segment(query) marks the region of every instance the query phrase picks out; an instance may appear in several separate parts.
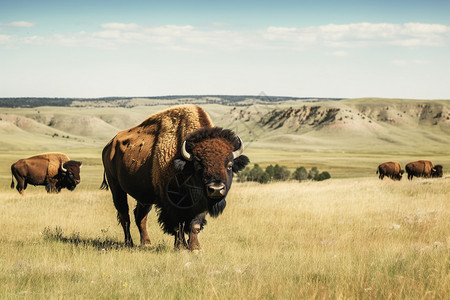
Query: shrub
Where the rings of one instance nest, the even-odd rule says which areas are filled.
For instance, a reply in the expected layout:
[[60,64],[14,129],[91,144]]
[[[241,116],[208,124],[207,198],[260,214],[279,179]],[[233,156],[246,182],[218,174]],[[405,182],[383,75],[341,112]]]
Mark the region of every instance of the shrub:
[[317,176],[314,180],[321,181],[331,178],[331,176],[328,172],[324,171],[325,172],[322,172],[319,174]]
[[320,181],[325,180],[331,178],[331,175],[327,172],[320,172],[316,167],[312,167],[309,172],[303,167],[299,167],[292,173],[288,170],[286,166],[281,166],[277,164],[275,166],[271,165],[267,166],[265,170],[260,167],[259,164],[254,164],[253,168],[247,167],[243,170],[237,174],[237,182],[243,182],[250,181],[262,183],[267,183],[270,181],[286,181],[290,179],[294,179],[300,181],[307,180],[305,179]]
[[292,178],[299,181],[302,181],[307,179],[308,173],[305,167],[298,167],[294,172],[292,175]]
[[318,171],[317,167],[312,167],[310,171],[309,170],[307,178],[313,180],[315,180],[316,177],[319,173],[319,169]]

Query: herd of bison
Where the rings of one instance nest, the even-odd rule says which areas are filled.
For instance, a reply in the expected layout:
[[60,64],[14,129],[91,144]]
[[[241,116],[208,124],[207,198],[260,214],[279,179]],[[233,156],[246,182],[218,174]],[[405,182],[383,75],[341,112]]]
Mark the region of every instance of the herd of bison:
[[[43,185],[48,193],[56,192],[60,192],[62,188],[66,188],[72,191],[75,189],[76,185],[80,183],[80,169],[83,163],[76,161],[70,160],[67,155],[60,153],[46,153],[19,160],[11,165],[11,172],[17,182],[16,190],[23,195],[28,184],[35,185]],[[414,176],[418,177],[433,178],[443,176],[443,165],[433,165],[432,161],[424,160],[407,163],[404,171],[399,162],[392,161],[383,163],[378,166],[376,173],[382,181],[386,176],[394,180],[401,180],[405,170],[410,181]],[[11,188],[16,187],[12,178]]]
[[406,169],[408,175],[408,179],[412,180],[414,176],[419,177],[423,177],[427,178],[434,177],[443,177],[443,169],[442,165],[433,165],[432,161],[426,160],[420,160],[406,164],[404,171],[399,162],[392,161],[383,163],[379,165],[376,172],[381,180],[386,176],[394,180],[401,180],[404,173]]
[[[244,143],[232,130],[215,127],[207,113],[201,108],[195,105],[180,105],[156,113],[135,127],[119,132],[103,149],[102,158],[104,169],[104,176],[101,188],[110,189],[119,222],[123,228],[126,246],[133,246],[130,230],[130,221],[127,195],[131,196],[138,202],[134,211],[136,225],[139,229],[141,245],[150,245],[150,240],[146,227],[147,215],[154,205],[158,213],[158,221],[164,232],[173,235],[175,249],[200,250],[198,234],[206,224],[206,215],[218,217],[226,207],[226,197],[231,187],[233,175],[244,169],[249,162],[248,156],[243,155]],[[66,188],[72,191],[80,182],[80,174],[81,162],[72,160],[66,155],[61,153],[47,153],[20,160],[11,165],[11,171],[17,182],[16,189],[22,195],[28,184],[35,185],[43,185],[49,193],[58,193],[61,189]],[[442,165],[433,165],[431,161],[421,160],[409,163],[405,167],[409,179],[415,177],[443,177]],[[404,172],[398,162],[387,162],[378,166],[377,173],[381,180],[386,176],[394,180],[400,180]],[[15,186],[12,177],[11,189]]]

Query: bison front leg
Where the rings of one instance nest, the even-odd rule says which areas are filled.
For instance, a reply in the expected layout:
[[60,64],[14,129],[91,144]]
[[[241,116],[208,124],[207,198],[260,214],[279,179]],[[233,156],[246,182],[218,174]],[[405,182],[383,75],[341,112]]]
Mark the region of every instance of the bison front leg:
[[198,237],[199,232],[203,229],[203,227],[206,223],[206,218],[205,220],[206,213],[202,213],[192,220],[190,224],[189,238],[188,242],[189,248],[189,250],[193,251],[194,250],[199,250],[201,249]]
[[179,223],[178,228],[176,228],[175,232],[174,249],[179,250],[188,249],[188,245],[185,239],[185,223]]
[[58,193],[58,190],[56,186],[56,181],[52,180],[49,179],[45,187],[45,188],[48,194],[49,193]]

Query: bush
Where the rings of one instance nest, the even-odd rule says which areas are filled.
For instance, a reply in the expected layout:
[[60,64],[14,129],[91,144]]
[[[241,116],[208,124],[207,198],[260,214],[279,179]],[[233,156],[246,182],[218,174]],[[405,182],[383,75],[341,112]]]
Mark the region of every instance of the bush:
[[317,167],[312,167],[310,171],[309,170],[307,178],[313,180],[315,180],[316,177],[319,173],[319,169],[318,171]]
[[319,172],[318,167],[313,167],[308,172],[305,167],[299,167],[292,173],[288,170],[286,166],[281,166],[277,164],[275,166],[271,165],[267,166],[265,170],[260,167],[259,164],[254,164],[253,168],[247,167],[243,170],[237,174],[237,178],[238,182],[243,182],[250,181],[262,183],[267,183],[271,181],[286,181],[290,179],[294,179],[300,181],[307,180],[305,179],[320,181],[325,180],[331,178],[331,175],[327,172]]
[[331,178],[331,176],[328,172],[324,171],[325,172],[322,172],[319,174],[317,176],[314,180],[321,181]]
[[292,175],[292,178],[299,181],[302,181],[307,179],[308,173],[305,167],[298,167],[294,172]]
[[274,168],[273,167],[274,171],[273,179],[276,180],[285,181],[289,179],[290,177],[290,172],[287,168],[286,166],[279,166],[277,163]]

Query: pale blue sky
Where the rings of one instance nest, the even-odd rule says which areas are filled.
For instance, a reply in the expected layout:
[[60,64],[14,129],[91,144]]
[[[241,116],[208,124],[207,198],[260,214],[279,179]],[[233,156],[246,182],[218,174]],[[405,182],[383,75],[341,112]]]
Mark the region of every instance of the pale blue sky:
[[319,97],[382,97],[432,99],[450,99],[450,1],[415,1],[403,0],[357,1],[148,1],[141,0],[115,1],[45,1],[0,0],[0,97],[88,97],[205,94],[258,95],[261,91],[274,96]]

